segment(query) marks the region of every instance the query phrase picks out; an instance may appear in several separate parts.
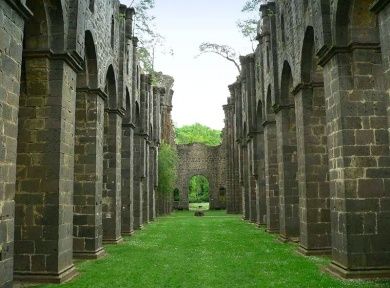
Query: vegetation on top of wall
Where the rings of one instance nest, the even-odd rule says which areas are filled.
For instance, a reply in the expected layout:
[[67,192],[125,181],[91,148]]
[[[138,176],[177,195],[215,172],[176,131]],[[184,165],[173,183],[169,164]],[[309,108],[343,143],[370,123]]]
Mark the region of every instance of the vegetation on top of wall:
[[190,144],[197,143],[204,144],[210,146],[219,146],[222,142],[221,131],[212,129],[206,126],[196,123],[196,124],[184,126],[180,128],[176,128],[176,144]]
[[178,158],[177,151],[167,144],[163,143],[160,147],[159,151],[158,162],[158,189],[159,193],[164,194],[169,194],[173,193],[176,184],[177,176],[177,172]]
[[173,50],[166,47],[165,39],[158,31],[157,26],[155,22],[155,16],[152,15],[151,12],[155,7],[155,0],[133,0],[130,6],[134,8],[136,12],[135,19],[134,32],[139,41],[138,50],[137,50],[139,59],[142,65],[142,68],[153,77],[158,77],[154,70],[154,65],[156,52],[166,54],[173,55]]

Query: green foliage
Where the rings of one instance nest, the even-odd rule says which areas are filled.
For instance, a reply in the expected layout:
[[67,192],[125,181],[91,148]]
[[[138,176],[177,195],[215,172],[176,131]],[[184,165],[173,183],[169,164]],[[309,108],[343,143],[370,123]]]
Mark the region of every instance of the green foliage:
[[178,156],[176,151],[170,145],[163,143],[161,146],[159,151],[158,164],[159,165],[158,170],[159,175],[158,180],[158,189],[159,193],[164,194],[171,194],[174,190],[177,177],[177,172]]
[[184,126],[180,128],[176,128],[176,144],[188,144],[199,143],[211,146],[219,146],[222,142],[221,131],[212,129],[206,126],[196,123],[196,124]]
[[267,1],[261,0],[246,0],[246,1],[241,11],[241,12],[245,14],[245,18],[238,21],[237,20],[237,25],[240,31],[244,37],[250,39],[250,41],[254,42],[256,38],[257,34],[257,27],[259,19],[259,13],[260,5],[265,3]]
[[209,202],[209,183],[207,179],[203,176],[199,175],[200,176],[195,176],[191,178],[189,185],[189,202],[192,203],[198,203]]

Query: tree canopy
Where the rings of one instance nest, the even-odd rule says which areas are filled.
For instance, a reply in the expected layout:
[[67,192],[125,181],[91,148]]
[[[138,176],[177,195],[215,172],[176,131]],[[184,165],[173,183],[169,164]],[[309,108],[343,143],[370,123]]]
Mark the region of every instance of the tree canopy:
[[196,123],[196,124],[184,126],[180,128],[176,128],[176,144],[188,144],[199,143],[211,146],[217,146],[222,143],[221,132],[220,130],[215,130],[203,125]]

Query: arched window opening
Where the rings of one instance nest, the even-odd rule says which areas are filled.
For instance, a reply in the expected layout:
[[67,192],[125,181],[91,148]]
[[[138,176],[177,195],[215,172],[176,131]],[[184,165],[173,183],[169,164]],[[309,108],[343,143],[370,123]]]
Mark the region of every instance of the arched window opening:
[[94,8],[95,2],[94,0],[90,0],[89,3],[89,10],[93,13],[94,12]]
[[176,202],[180,201],[180,193],[179,189],[175,188],[173,193],[174,201]]
[[111,47],[114,49],[115,32],[115,27],[114,16],[112,16],[111,23]]
[[285,42],[285,23],[284,16],[282,13],[281,18],[281,38],[283,45]]

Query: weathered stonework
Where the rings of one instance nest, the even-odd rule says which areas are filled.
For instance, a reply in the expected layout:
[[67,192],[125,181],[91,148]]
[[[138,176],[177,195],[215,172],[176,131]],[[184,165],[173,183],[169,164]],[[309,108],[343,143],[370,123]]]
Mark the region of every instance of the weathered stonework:
[[210,209],[226,209],[226,189],[225,185],[226,181],[226,165],[224,145],[212,147],[201,144],[190,144],[188,145],[177,145],[177,150],[179,158],[177,189],[179,190],[180,200],[175,203],[175,209],[189,209],[189,202],[188,189],[190,180],[194,176],[201,175],[208,179],[209,183],[209,195]]
[[[95,0],[91,5],[85,1],[55,0],[49,1],[2,0],[0,4],[0,287],[12,287],[13,278],[19,281],[61,283],[74,277],[77,273],[73,263],[73,258],[95,259],[105,255],[103,242],[118,243],[123,235],[132,235],[134,228],[134,199],[144,190],[136,190],[135,172],[138,165],[149,166],[148,175],[141,174],[149,179],[152,190],[145,207],[150,214],[149,219],[154,219],[157,195],[158,148],[161,141],[161,119],[171,123],[170,112],[160,109],[161,102],[171,101],[173,92],[163,83],[157,83],[158,89],[168,89],[159,95],[160,99],[153,99],[151,94],[140,102],[141,89],[140,80],[142,72],[137,57],[137,40],[132,33],[134,10],[123,5],[116,0]],[[142,133],[143,144],[150,143],[151,158],[144,154],[137,158],[137,128],[148,127],[152,122],[154,134]],[[142,113],[142,119],[136,117],[137,106]],[[171,135],[173,127],[169,126],[164,133]],[[149,84],[149,91],[156,89]]]
[[[244,219],[253,220],[252,196],[247,190],[254,183],[248,172],[254,167],[258,167],[254,175],[264,175],[264,182],[257,181],[258,197],[257,220],[262,218],[261,202],[265,200],[267,231],[279,233],[283,240],[299,241],[299,251],[306,255],[331,253],[333,261],[328,271],[344,278],[363,278],[390,277],[390,253],[389,204],[388,185],[390,174],[389,149],[389,89],[388,85],[389,57],[389,1],[373,0],[325,1],[282,0],[275,2],[271,1],[261,6],[262,17],[258,35],[259,44],[255,53],[241,58],[242,72],[237,82],[230,87],[229,109],[236,113],[226,113],[226,129],[242,147],[233,148],[239,155],[240,179],[242,188]],[[261,131],[260,125],[264,128],[263,141],[259,141],[252,133]],[[248,152],[248,144],[252,145],[251,160],[242,156]],[[227,174],[232,175],[236,168],[229,164]],[[256,65],[254,76],[250,73],[253,61]],[[228,161],[232,161],[234,153],[229,152],[227,156]],[[263,189],[266,193],[266,200],[259,195]],[[252,82],[257,84],[253,94]],[[234,190],[230,188],[229,194],[234,195]],[[255,106],[258,113],[252,113]]]

